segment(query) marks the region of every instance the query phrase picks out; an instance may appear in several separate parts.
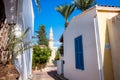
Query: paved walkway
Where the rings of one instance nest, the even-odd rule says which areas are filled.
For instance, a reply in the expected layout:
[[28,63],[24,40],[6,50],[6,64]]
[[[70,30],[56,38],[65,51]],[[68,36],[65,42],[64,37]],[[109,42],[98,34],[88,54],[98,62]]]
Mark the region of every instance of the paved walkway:
[[60,80],[56,77],[55,76],[57,68],[54,66],[49,66],[47,67],[41,71],[39,70],[37,70],[33,71],[33,80]]

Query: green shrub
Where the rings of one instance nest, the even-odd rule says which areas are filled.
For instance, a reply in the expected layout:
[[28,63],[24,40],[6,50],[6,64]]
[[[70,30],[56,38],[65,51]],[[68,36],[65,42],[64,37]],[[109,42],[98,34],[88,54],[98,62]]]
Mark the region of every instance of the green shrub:
[[55,60],[54,58],[55,61],[60,59],[59,58],[60,53],[58,49],[55,56]]
[[51,51],[48,47],[40,48],[40,46],[38,45],[34,45],[33,50],[33,68],[38,65],[41,64],[46,64],[49,60],[50,55],[51,57]]

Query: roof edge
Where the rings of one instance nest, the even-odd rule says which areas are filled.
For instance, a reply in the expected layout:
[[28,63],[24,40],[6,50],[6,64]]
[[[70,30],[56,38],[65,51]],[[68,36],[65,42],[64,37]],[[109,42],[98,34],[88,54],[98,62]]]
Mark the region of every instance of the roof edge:
[[108,11],[120,11],[120,7],[119,6],[115,6],[103,5],[95,5],[97,10]]

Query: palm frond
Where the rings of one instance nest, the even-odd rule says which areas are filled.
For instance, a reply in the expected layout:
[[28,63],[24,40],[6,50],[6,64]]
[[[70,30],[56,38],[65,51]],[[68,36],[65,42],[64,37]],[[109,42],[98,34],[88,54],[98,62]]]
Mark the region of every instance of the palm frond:
[[24,30],[19,38],[19,39],[23,39],[27,36],[26,35],[30,28],[28,27],[25,31]]
[[40,10],[40,0],[35,0],[36,5],[38,9],[39,12]]
[[26,30],[22,32],[22,33],[19,37],[15,37],[14,30],[10,30],[9,33],[8,48],[10,49],[14,48],[14,47],[18,45],[16,44],[23,42],[26,35],[29,30],[29,28],[26,29]]
[[55,10],[59,12],[65,19],[67,22],[68,17],[71,15],[75,8],[75,6],[71,5],[60,5],[56,7]]
[[25,42],[19,45],[19,49],[18,47],[16,51],[15,49],[14,55],[14,59],[15,58],[19,55],[24,53],[22,52],[33,47],[32,45],[33,41],[29,41],[31,42]]
[[76,7],[81,10],[83,11],[89,8],[95,4],[95,1],[93,0],[75,0],[74,2]]
[[9,37],[7,46],[8,52],[8,60],[13,61],[15,60],[13,59],[15,59],[17,55],[24,53],[22,52],[32,47],[33,46],[29,44],[33,43],[31,41],[25,42],[25,40],[24,40],[26,36],[26,35],[30,28],[28,28],[24,31],[21,33],[22,34],[16,37],[15,34],[15,25],[14,27],[12,26],[9,27],[8,37],[8,39]]

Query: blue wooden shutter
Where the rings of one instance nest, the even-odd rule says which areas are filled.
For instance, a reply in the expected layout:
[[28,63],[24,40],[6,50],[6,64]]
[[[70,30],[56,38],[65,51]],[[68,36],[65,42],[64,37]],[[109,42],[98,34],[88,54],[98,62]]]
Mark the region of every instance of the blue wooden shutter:
[[75,38],[75,60],[76,68],[79,69],[84,70],[84,59],[83,56],[84,58],[83,53],[83,47],[82,40],[82,36],[78,36],[80,37]]

